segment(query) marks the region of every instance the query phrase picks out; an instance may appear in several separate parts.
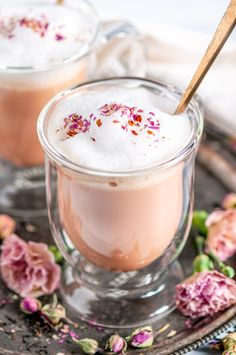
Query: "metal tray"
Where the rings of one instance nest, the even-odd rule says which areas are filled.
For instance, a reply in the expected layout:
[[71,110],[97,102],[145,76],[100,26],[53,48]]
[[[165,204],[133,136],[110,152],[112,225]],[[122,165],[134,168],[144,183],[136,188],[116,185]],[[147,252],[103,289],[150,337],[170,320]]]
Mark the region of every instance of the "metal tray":
[[[51,329],[42,323],[38,318],[31,316],[24,316],[19,310],[19,300],[1,284],[0,289],[0,354],[9,354],[20,355],[35,354],[39,355],[44,354],[64,354],[69,355],[82,353],[78,347],[72,340],[69,330],[74,331],[81,337],[91,337],[99,340],[102,344],[107,338],[111,331],[103,329],[78,321],[79,326],[76,328],[71,324],[64,334],[60,334],[56,329]],[[182,317],[178,311],[173,312],[158,324],[157,330],[169,323],[168,329],[158,335],[152,348],[140,350],[128,350],[127,355],[143,354],[152,355],[157,354],[161,355],[174,354],[176,355],[185,354],[190,351],[197,348],[215,337],[223,331],[236,323],[236,306],[233,307],[213,318],[209,318],[195,322],[189,329],[186,325],[186,318]],[[204,162],[200,156],[199,163],[197,163],[196,172],[196,182],[195,207],[210,211],[217,206],[229,189],[227,179],[219,180]],[[52,240],[48,224],[47,217],[39,217],[41,218],[22,219],[18,218],[18,228],[17,233],[26,239],[42,241],[52,245]],[[235,159],[234,153],[226,144],[213,134],[204,139],[203,147],[212,149],[232,167],[232,163]],[[195,251],[192,240],[190,236],[187,244],[181,256],[180,260],[187,274],[191,274],[191,264]],[[29,232],[29,223],[34,226],[35,231]],[[172,331],[176,331],[175,335],[171,337],[166,337]],[[73,321],[73,315],[68,313],[68,315]]]

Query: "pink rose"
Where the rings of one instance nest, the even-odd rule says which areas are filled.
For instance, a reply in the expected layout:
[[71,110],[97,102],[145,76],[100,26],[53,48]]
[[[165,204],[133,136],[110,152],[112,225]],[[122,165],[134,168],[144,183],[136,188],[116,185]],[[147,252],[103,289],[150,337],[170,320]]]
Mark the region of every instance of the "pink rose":
[[15,234],[13,234],[5,239],[2,245],[2,251],[0,261],[0,268],[3,281],[5,282],[8,288],[16,292],[22,297],[38,297],[42,295],[52,294],[59,286],[61,270],[59,266],[55,263],[53,254],[49,250],[47,245],[43,243],[36,243],[31,241],[27,243]]
[[211,251],[223,261],[235,254],[236,250],[236,209],[228,209],[226,210],[217,210],[211,213],[208,217],[206,221],[206,226],[208,227],[208,231],[206,243],[206,250]]
[[15,231],[16,223],[10,216],[2,214],[0,214],[0,239],[3,239],[7,237],[13,233]]
[[188,316],[193,319],[212,315],[227,308],[236,303],[236,284],[234,280],[227,277],[215,270],[211,271],[203,271],[195,274],[180,284],[176,286],[176,292],[175,299],[176,305],[183,315]]

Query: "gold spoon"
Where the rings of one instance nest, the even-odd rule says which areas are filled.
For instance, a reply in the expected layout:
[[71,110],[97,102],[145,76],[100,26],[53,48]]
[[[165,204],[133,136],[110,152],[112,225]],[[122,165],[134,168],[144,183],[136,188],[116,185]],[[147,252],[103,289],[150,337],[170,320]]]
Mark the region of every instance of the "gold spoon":
[[236,24],[236,0],[231,0],[229,5],[209,45],[192,79],[184,93],[176,110],[175,113],[176,114],[184,112],[189,102],[199,86],[214,61],[224,45]]

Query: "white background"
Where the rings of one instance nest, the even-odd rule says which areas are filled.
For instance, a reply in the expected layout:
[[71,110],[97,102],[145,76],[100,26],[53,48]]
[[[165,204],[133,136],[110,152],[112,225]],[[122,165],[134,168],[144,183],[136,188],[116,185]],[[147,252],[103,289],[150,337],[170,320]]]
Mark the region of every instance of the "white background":
[[[148,22],[146,21],[156,22],[162,24],[186,28],[212,33],[215,29],[228,5],[230,0],[224,0],[90,0],[98,10],[101,16],[109,14],[115,18],[119,17],[122,18],[129,18],[132,22],[138,26],[138,23],[142,21]],[[236,40],[236,31],[235,29],[233,36]]]

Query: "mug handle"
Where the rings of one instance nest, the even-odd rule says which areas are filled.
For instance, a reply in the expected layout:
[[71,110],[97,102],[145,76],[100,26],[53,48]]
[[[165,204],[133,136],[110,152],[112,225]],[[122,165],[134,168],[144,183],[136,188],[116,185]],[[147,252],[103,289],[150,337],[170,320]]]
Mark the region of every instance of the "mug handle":
[[97,49],[97,60],[96,77],[98,78],[116,76],[145,76],[146,72],[146,61],[144,44],[142,40],[142,37],[133,25],[127,21],[119,20],[114,21],[107,21],[102,23],[101,35],[101,39]]

